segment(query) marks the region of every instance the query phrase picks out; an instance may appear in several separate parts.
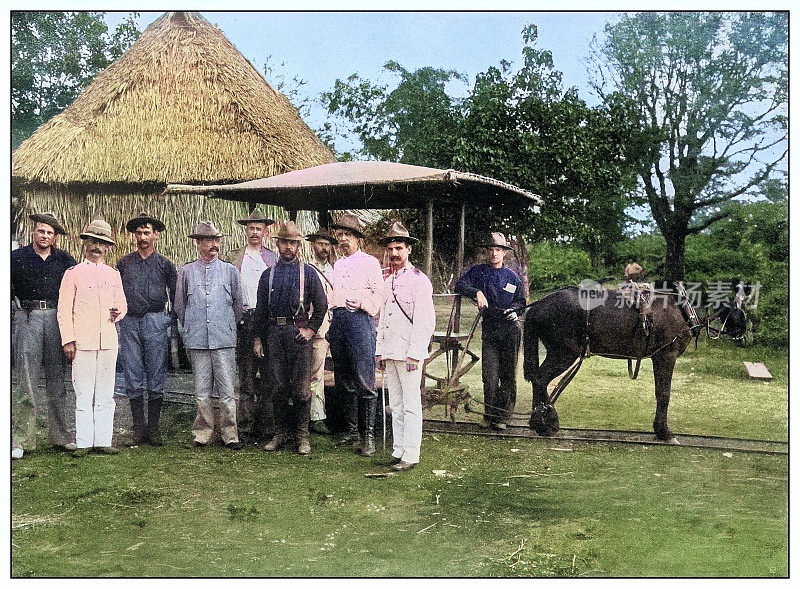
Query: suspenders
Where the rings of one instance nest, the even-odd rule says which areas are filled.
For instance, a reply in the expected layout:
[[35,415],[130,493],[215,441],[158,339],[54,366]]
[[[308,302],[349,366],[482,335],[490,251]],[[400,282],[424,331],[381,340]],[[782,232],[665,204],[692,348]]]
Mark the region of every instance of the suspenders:
[[[304,263],[301,261],[298,262],[299,268],[299,303],[297,311],[295,313],[293,318],[298,317],[303,310],[304,312],[304,302],[305,280]],[[270,270],[270,274],[268,284],[268,312],[271,308],[271,299],[272,295],[276,264]],[[285,324],[286,317],[280,318],[275,317],[274,319],[283,319]],[[277,324],[281,324],[279,320]]]

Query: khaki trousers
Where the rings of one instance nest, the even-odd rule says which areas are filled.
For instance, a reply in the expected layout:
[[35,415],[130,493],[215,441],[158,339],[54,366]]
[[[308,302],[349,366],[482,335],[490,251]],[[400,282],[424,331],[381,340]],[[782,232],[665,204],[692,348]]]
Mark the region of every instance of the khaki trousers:
[[219,418],[219,427],[223,443],[239,442],[236,413],[238,380],[236,366],[236,348],[223,348],[221,349],[205,350],[193,349],[187,350],[193,367],[196,404],[196,415],[192,428],[193,440],[206,445],[212,441],[215,422],[211,394],[212,390],[218,392],[220,397]]
[[325,406],[324,373],[325,369],[325,359],[327,355],[329,347],[327,340],[323,337],[315,337],[312,341],[313,348],[311,362],[311,381],[310,385],[311,393],[311,408],[310,417],[311,421],[319,421],[326,419]]

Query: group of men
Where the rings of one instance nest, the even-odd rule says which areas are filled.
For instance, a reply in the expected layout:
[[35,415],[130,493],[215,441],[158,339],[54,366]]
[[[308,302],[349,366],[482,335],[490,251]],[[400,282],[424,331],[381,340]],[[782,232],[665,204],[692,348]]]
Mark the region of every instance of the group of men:
[[[14,352],[17,381],[12,400],[12,458],[35,449],[35,391],[40,369],[45,372],[50,444],[80,457],[92,450],[109,455],[120,451],[112,445],[115,371],[119,351],[131,411],[133,444],[163,445],[159,424],[166,375],[170,328],[175,319],[193,369],[196,412],[192,428],[192,445],[200,448],[212,443],[217,428],[223,444],[234,451],[243,448],[242,437],[256,439],[271,435],[264,451],[293,446],[300,455],[311,454],[310,431],[325,433],[324,362],[330,350],[338,399],[342,404],[344,432],[337,444],[353,446],[362,456],[374,455],[378,395],[375,382],[376,368],[385,371],[393,433],[391,468],[403,472],[419,463],[422,434],[421,378],[435,324],[431,281],[408,260],[416,239],[397,221],[379,243],[385,247],[389,266],[386,277],[377,258],[363,252],[364,228],[358,217],[346,213],[328,228],[304,237],[291,220],[274,235],[278,255],[263,245],[273,221],[256,210],[240,221],[248,243],[220,259],[223,234],[209,221],[200,222],[188,237],[195,240],[198,258],[179,269],[154,249],[166,224],[145,212],[125,224],[135,239],[137,249],[120,259],[115,270],[104,262],[115,240],[107,222],[94,219],[79,236],[84,242],[82,263],[55,247],[57,235],[67,233],[52,213],[33,214],[33,243],[12,252],[12,295],[14,299]],[[526,301],[519,277],[502,263],[509,247],[503,234],[493,233],[487,245],[488,263],[474,266],[459,279],[455,291],[475,300],[483,317],[483,373],[487,425],[502,429],[509,420],[516,396],[516,366],[520,335],[518,320]],[[71,363],[75,402],[75,441],[66,420],[65,361]],[[301,241],[311,242],[313,262],[300,259]],[[332,263],[333,247],[338,247],[339,259]],[[218,411],[214,410],[213,396],[218,396]]]

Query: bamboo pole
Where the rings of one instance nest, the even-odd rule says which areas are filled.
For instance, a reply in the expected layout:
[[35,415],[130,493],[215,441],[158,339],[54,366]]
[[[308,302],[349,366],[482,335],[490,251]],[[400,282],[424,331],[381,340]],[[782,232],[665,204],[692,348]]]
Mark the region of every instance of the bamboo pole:
[[432,273],[433,255],[433,202],[431,199],[427,204],[426,238],[427,245],[425,263],[425,272],[430,277]]

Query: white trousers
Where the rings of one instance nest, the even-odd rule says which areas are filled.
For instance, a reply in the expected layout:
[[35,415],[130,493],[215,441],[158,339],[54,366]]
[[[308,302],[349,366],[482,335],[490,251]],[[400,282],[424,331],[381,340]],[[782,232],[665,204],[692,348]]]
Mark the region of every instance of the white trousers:
[[392,456],[406,462],[415,464],[419,462],[422,437],[422,411],[421,390],[422,362],[415,371],[406,371],[406,360],[386,360],[386,369],[385,373],[392,419],[393,447]]
[[311,378],[310,386],[311,392],[311,409],[310,417],[311,421],[317,421],[326,419],[325,406],[324,374],[325,360],[328,351],[329,345],[327,341],[324,337],[315,337],[312,341]]
[[72,381],[76,399],[75,415],[76,433],[76,444],[77,448],[102,447],[109,447],[112,443],[115,402],[113,396],[114,392],[117,349],[108,349],[104,350],[76,350],[72,365]]

